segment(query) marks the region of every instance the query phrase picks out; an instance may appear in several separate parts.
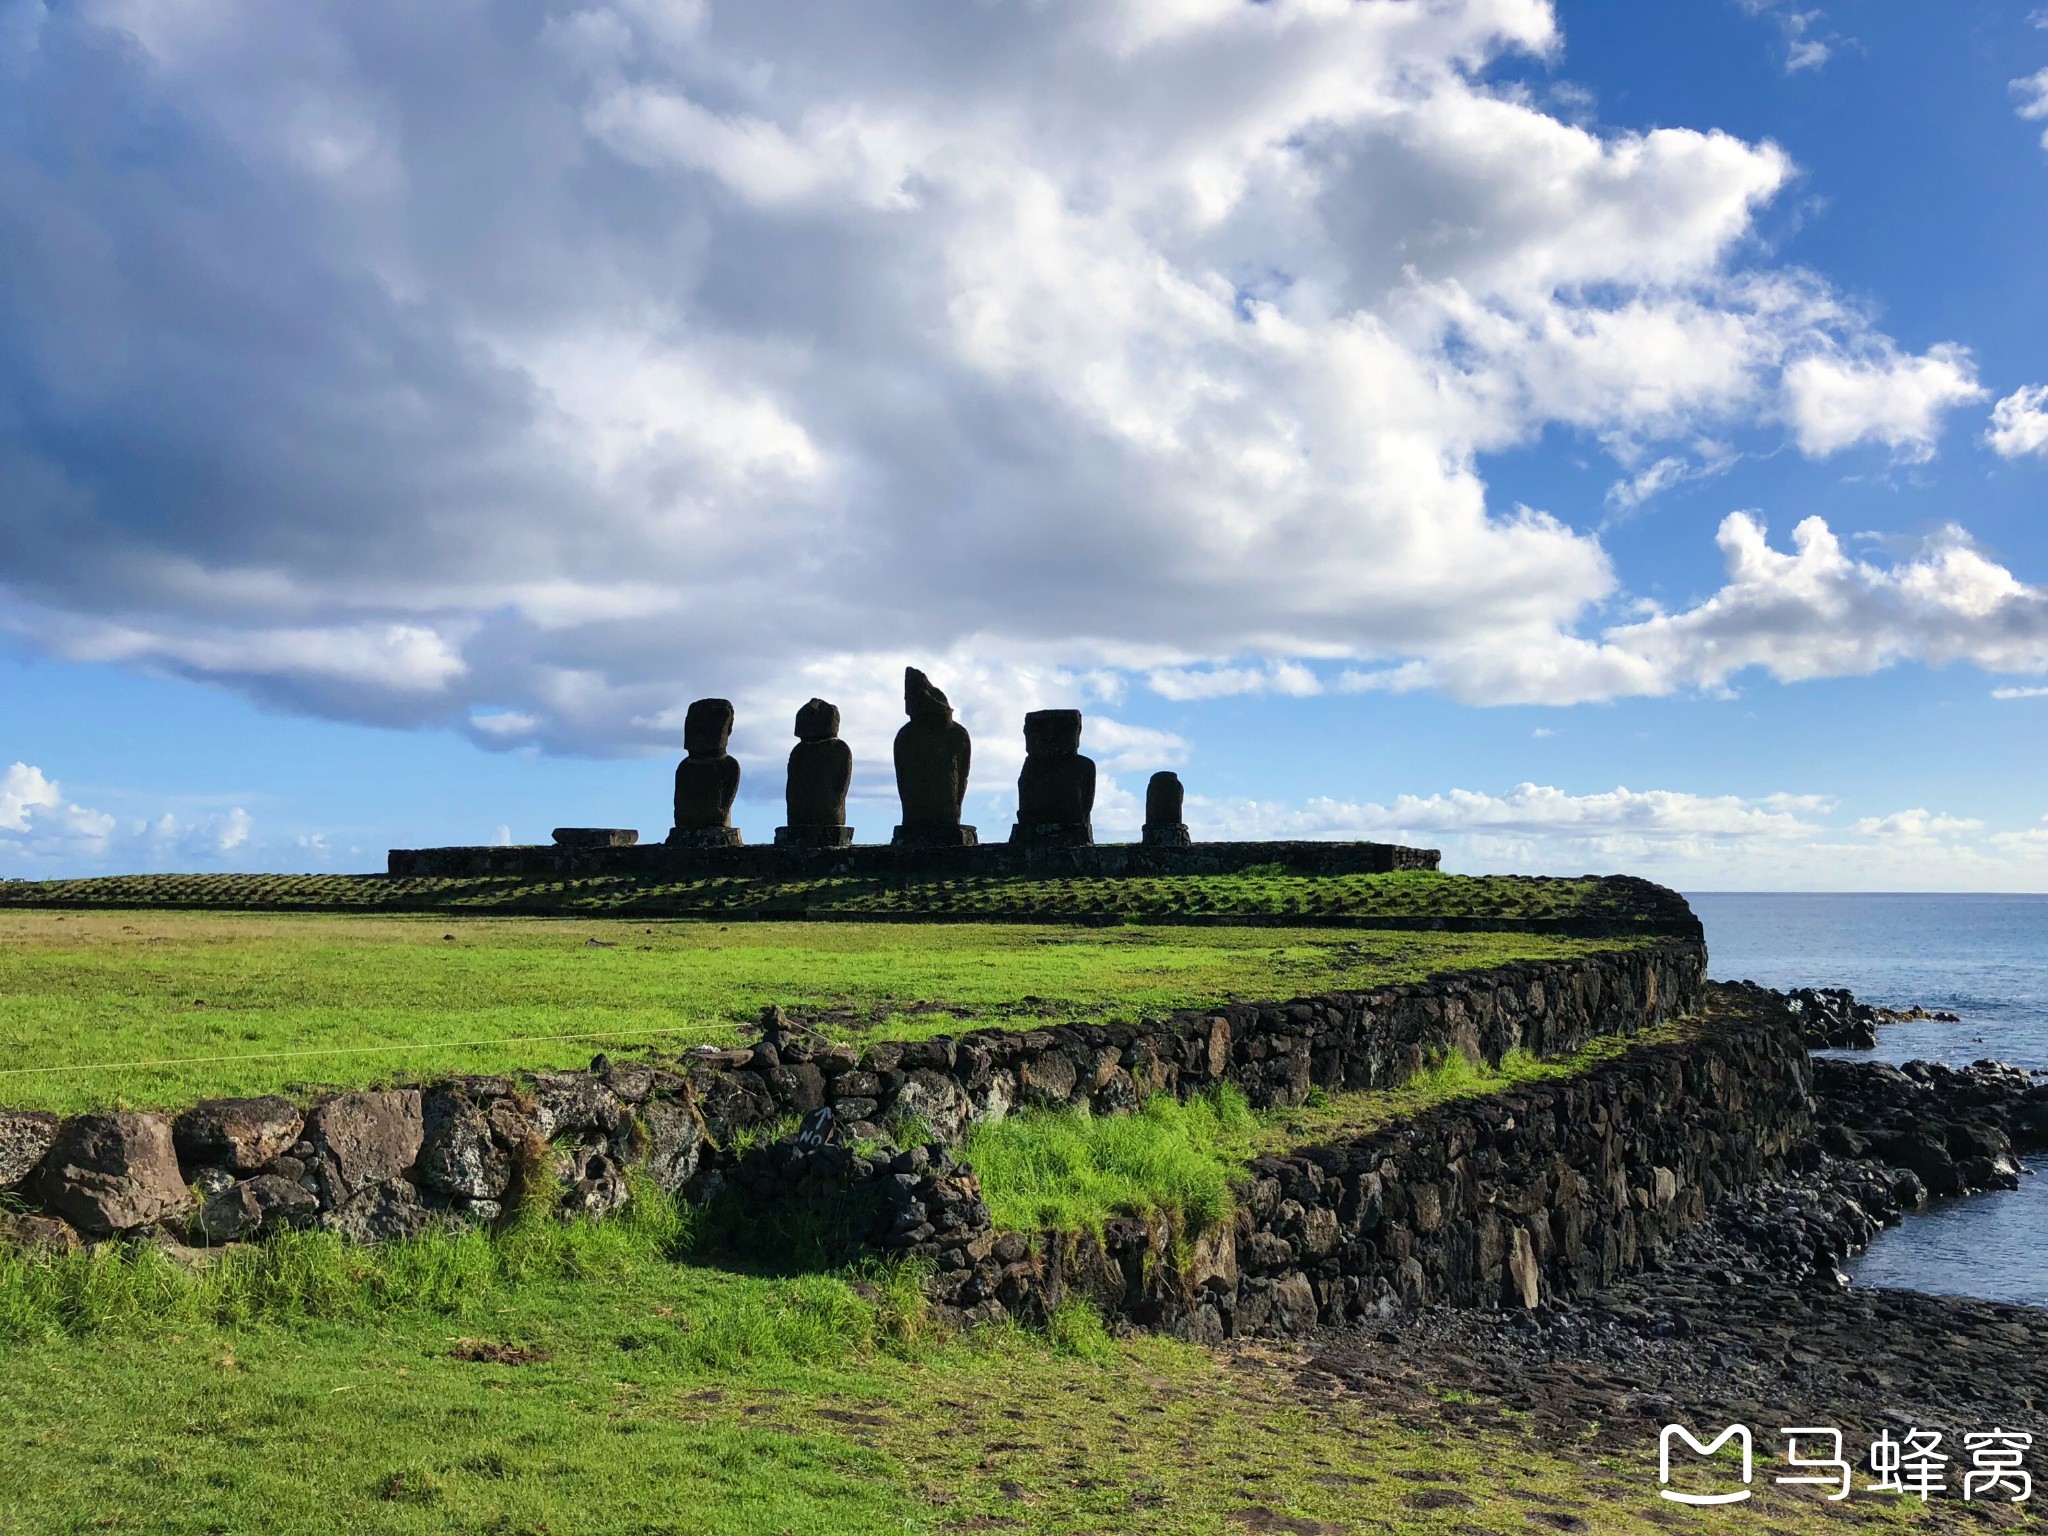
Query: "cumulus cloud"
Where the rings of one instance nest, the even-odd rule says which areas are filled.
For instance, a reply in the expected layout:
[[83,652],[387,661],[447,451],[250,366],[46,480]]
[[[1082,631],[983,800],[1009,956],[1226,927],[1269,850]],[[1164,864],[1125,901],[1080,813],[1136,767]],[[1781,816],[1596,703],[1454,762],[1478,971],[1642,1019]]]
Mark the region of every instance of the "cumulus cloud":
[[1469,702],[1569,704],[1626,695],[1662,695],[1686,688],[1721,690],[1750,668],[1784,681],[1870,674],[1909,660],[1938,666],[1966,660],[1993,672],[2048,672],[2048,590],[2024,583],[1977,549],[1959,527],[1942,528],[1890,563],[1854,558],[1821,518],[1807,518],[1794,527],[1790,554],[1772,548],[1762,521],[1745,512],[1724,518],[1718,536],[1729,580],[1711,596],[1676,613],[1655,609],[1633,622],[1609,628],[1597,641],[1533,634],[1523,648],[1473,649],[1377,671],[1347,671],[1338,685],[1348,690],[1438,688]]
[[2048,872],[2048,826],[1988,832],[1983,822],[1919,808],[1843,821],[1832,797],[1791,793],[1754,797],[1700,795],[1688,792],[1615,790],[1580,794],[1525,782],[1503,793],[1463,790],[1425,796],[1402,795],[1388,805],[1321,798],[1294,805],[1188,796],[1188,819],[1197,836],[1363,838],[1439,846],[1457,871],[1574,874],[1627,868],[1689,889],[2039,889]]
[[67,873],[99,867],[128,869],[227,864],[238,867],[264,852],[254,843],[254,819],[239,805],[223,813],[183,817],[167,811],[156,818],[124,822],[111,813],[79,805],[65,796],[59,783],[34,766],[17,761],[0,776],[0,866],[31,874]]
[[1573,638],[1620,584],[1602,543],[1548,511],[1491,504],[1484,459],[1562,427],[1612,451],[1641,500],[1676,473],[1656,465],[1737,431],[1784,430],[1808,454],[1872,445],[1903,461],[1933,453],[1944,413],[1978,390],[1960,348],[1906,354],[1816,275],[1773,265],[1753,226],[1794,172],[1783,150],[1703,126],[1609,133],[1490,83],[1499,60],[1561,54],[1547,0],[1345,5],[1324,0],[1067,0],[963,7],[943,0],[489,3],[450,10],[381,0],[85,2],[17,8],[0,44],[0,247],[0,623],[54,652],[224,683],[278,707],[389,724],[449,723],[494,746],[625,753],[675,741],[680,700],[715,693],[743,702],[744,749],[772,755],[796,701],[831,688],[870,754],[898,719],[891,670],[914,658],[986,708],[1115,696],[1104,675],[1153,680],[1158,691],[1305,690],[1317,664],[1418,658],[1430,677],[1546,664],[1585,697],[1643,686],[1609,645]]
[[2028,455],[2048,455],[2048,385],[2023,386],[1995,403],[1985,441],[1999,456],[2010,459]]
[[59,785],[34,766],[17,761],[0,778],[0,847],[28,854],[66,844],[98,852],[114,832],[114,818],[64,800]]
[[1954,836],[1984,829],[1982,820],[1931,813],[1924,808],[1915,808],[1878,817],[1860,818],[1850,829],[1859,836],[1915,840]]
[[1811,355],[1794,362],[1786,371],[1787,416],[1799,446],[1810,455],[1823,458],[1862,443],[1883,443],[1901,462],[1923,462],[1932,456],[1947,411],[1986,398],[1967,351],[1945,343],[1916,358],[1883,347],[1869,356]]

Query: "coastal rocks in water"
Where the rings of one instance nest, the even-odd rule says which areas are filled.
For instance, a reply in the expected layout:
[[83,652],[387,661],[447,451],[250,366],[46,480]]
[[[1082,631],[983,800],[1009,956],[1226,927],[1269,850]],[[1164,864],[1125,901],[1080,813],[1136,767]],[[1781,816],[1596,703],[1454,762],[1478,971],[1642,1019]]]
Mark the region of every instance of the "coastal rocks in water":
[[46,1211],[67,1221],[87,1236],[108,1236],[184,1216],[194,1199],[181,1177],[169,1121],[161,1115],[137,1113],[89,1114],[65,1123],[35,1177],[36,1193]]
[[791,751],[787,764],[786,801],[787,825],[776,830],[775,839],[778,845],[830,848],[850,846],[853,830],[845,824],[845,804],[853,773],[850,747],[839,738],[840,712],[836,706],[815,696],[799,709],[794,722],[798,743]]
[[208,1198],[195,1221],[199,1234],[212,1245],[247,1240],[267,1230],[304,1224],[319,1216],[319,1199],[298,1181],[275,1175],[263,1175],[232,1185]]
[[1147,784],[1145,818],[1141,833],[1142,842],[1147,846],[1164,847],[1185,847],[1191,845],[1191,838],[1184,820],[1184,789],[1176,773],[1163,770],[1153,774]]
[[1785,993],[1786,1005],[1798,1020],[1803,1042],[1813,1049],[1870,1049],[1876,1045],[1877,1010],[1858,1002],[1850,991],[1840,988],[1797,988]]
[[1876,1028],[1881,1024],[1914,1021],[1957,1023],[1961,1020],[1955,1013],[1914,1006],[1903,1010],[1860,1003],[1847,988],[1797,988],[1785,993],[1787,1007],[1799,1018],[1804,1042],[1813,1049],[1873,1049],[1877,1043]]
[[396,1178],[413,1168],[424,1138],[422,1095],[418,1090],[386,1090],[343,1094],[317,1107],[308,1118],[304,1137],[311,1150],[309,1167],[326,1207],[338,1210],[367,1188]]
[[1987,1060],[1962,1070],[1919,1060],[1900,1068],[1879,1062],[1821,1059],[1814,1062],[1814,1090],[1830,1151],[1862,1148],[1884,1163],[1911,1172],[1933,1196],[1953,1196],[1981,1190],[2016,1188],[2020,1174],[2014,1151],[2048,1148],[2048,1083],[2019,1068]]
[[726,751],[735,717],[732,703],[723,699],[700,699],[689,704],[684,725],[686,757],[678,764],[674,782],[674,826],[668,840],[671,845],[695,847],[738,846],[741,840],[739,832],[730,826],[730,814],[740,780],[740,764]]
[[1096,786],[1096,764],[1079,752],[1083,721],[1082,712],[1074,709],[1051,709],[1028,712],[1024,721],[1026,756],[1018,783],[1019,808],[1011,842],[1056,846],[1087,846],[1093,843],[1091,818]]
[[186,1166],[215,1166],[242,1174],[254,1173],[288,1150],[299,1140],[304,1122],[299,1109],[289,1100],[274,1095],[254,1098],[207,1100],[178,1116],[172,1127],[178,1155]]
[[55,1115],[37,1111],[0,1110],[0,1191],[9,1190],[23,1182],[41,1161],[56,1140],[60,1123]]
[[897,844],[918,847],[972,846],[978,841],[974,827],[962,825],[960,818],[971,765],[971,742],[967,730],[954,720],[949,700],[919,669],[906,667],[904,687],[905,710],[909,718],[894,739],[894,763],[903,819],[891,840]]

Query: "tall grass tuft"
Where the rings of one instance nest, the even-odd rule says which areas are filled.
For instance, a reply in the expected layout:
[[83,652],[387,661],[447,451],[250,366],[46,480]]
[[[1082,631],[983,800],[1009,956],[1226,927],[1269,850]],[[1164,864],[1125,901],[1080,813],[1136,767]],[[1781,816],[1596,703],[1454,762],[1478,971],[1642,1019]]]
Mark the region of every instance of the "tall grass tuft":
[[1238,1088],[1222,1084],[1184,1102],[1165,1094],[1155,1095],[1135,1114],[1100,1119],[1084,1109],[1023,1114],[977,1127],[968,1140],[967,1154],[982,1180],[984,1196],[999,1228],[1101,1231],[1104,1222],[1114,1215],[1162,1212],[1197,1230],[1228,1216],[1233,1207],[1230,1187],[1260,1123]]
[[672,1259],[686,1248],[690,1234],[689,1214],[659,1190],[648,1186],[608,1221],[567,1223],[532,1215],[495,1234],[476,1229],[431,1232],[415,1239],[374,1246],[358,1245],[324,1231],[283,1232],[259,1244],[231,1248],[196,1262],[143,1244],[106,1244],[83,1254],[41,1255],[0,1248],[0,1342],[144,1331],[172,1323],[238,1326],[257,1322],[368,1318],[398,1307],[458,1316],[525,1284],[624,1276],[640,1265]]

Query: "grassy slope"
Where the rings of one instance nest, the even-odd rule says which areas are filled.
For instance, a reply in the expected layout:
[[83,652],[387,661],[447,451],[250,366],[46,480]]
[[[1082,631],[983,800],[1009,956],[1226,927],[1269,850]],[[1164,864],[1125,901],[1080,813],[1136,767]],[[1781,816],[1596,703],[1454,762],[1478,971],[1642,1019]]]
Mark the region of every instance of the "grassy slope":
[[[659,1221],[544,1233],[513,1264],[479,1236],[348,1261],[379,1272],[335,1288],[319,1282],[343,1251],[308,1237],[290,1270],[250,1317],[221,1321],[221,1283],[165,1278],[168,1262],[115,1256],[69,1262],[61,1309],[19,1269],[0,1276],[0,1532],[114,1530],[186,1533],[324,1532],[791,1533],[849,1536],[999,1529],[1206,1536],[1244,1530],[1460,1532],[1524,1530],[1532,1507],[1566,1514],[1577,1531],[1640,1536],[1659,1530],[1648,1465],[1604,1463],[1582,1447],[1537,1443],[1509,1425],[1450,1427],[1460,1411],[1306,1394],[1262,1352],[1218,1357],[1158,1340],[1109,1341],[1086,1313],[1065,1313],[1050,1338],[994,1330],[961,1342],[920,1334],[914,1312],[836,1276],[739,1276],[668,1260]],[[478,1339],[546,1356],[508,1365],[461,1358]],[[1764,1529],[1740,1512],[1686,1516],[1708,1532]],[[1473,1501],[1431,1509],[1444,1486]]]
[[1255,1156],[1363,1135],[1438,1104],[1580,1072],[1633,1046],[1677,1039],[1693,1025],[1679,1021],[1630,1037],[1608,1037],[1568,1057],[1545,1060],[1515,1051],[1493,1069],[1453,1053],[1395,1089],[1314,1095],[1304,1106],[1262,1114],[1251,1111],[1236,1088],[1225,1086],[1184,1102],[1160,1094],[1133,1115],[1099,1119],[1083,1111],[1027,1111],[973,1130],[966,1154],[981,1177],[989,1206],[999,1227],[1029,1232],[1049,1227],[1098,1232],[1112,1216],[1166,1212],[1197,1231],[1231,1210],[1230,1186]]
[[[980,1025],[1128,1019],[1181,1006],[1376,985],[1516,958],[1565,955],[1611,945],[1527,935],[1291,929],[1078,928],[975,924],[888,925],[113,912],[0,911],[0,1104],[71,1111],[110,1104],[177,1106],[211,1094],[267,1092],[310,1080],[349,1084],[468,1071],[583,1065],[600,1048],[616,1056],[737,1040],[766,1003],[779,1003],[848,1039],[878,1029],[900,1039]],[[183,1058],[185,1066],[120,1066]]]
[[0,884],[0,906],[75,905],[106,907],[178,906],[260,910],[421,910],[604,915],[771,915],[777,912],[853,916],[933,914],[974,917],[1197,919],[1215,917],[1415,921],[1482,921],[1499,925],[1566,920],[1642,921],[1658,903],[1638,887],[1589,879],[1563,880],[1415,872],[1325,877],[1284,873],[1277,865],[1271,871],[1209,876],[1045,879],[964,878],[902,881],[871,877],[808,879],[719,877],[659,883],[614,876],[552,881],[507,877],[419,879],[329,875],[147,875]]

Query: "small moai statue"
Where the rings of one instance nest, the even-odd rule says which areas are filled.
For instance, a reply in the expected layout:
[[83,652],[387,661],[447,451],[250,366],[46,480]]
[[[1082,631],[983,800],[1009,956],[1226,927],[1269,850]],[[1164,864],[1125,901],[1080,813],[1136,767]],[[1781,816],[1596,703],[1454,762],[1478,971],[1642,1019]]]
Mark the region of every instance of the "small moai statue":
[[775,841],[778,845],[818,848],[842,848],[852,844],[852,829],[844,824],[845,804],[853,772],[850,747],[838,737],[841,713],[835,705],[814,697],[797,711],[794,728],[799,741],[788,757],[786,788],[787,825],[776,829]]
[[1191,845],[1190,832],[1183,819],[1184,789],[1177,775],[1170,771],[1160,771],[1151,776],[1147,786],[1145,820],[1141,833],[1142,845],[1156,847],[1186,847]]
[[955,721],[948,698],[919,669],[906,667],[904,690],[907,721],[894,740],[894,762],[903,821],[895,828],[892,843],[915,847],[955,847],[977,845],[976,828],[962,825],[960,818],[971,762],[971,742],[967,730]]
[[730,825],[730,813],[740,780],[740,764],[726,752],[735,716],[732,704],[725,699],[699,699],[688,706],[684,730],[686,754],[675,774],[674,826],[667,840],[670,846],[697,848],[733,847],[742,844],[741,833]]
[[1096,763],[1079,753],[1083,721],[1081,710],[1051,709],[1028,712],[1023,720],[1027,755],[1018,781],[1019,804],[1010,842],[1040,846],[1087,846],[1093,843],[1091,817],[1096,784]]

